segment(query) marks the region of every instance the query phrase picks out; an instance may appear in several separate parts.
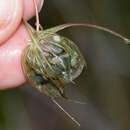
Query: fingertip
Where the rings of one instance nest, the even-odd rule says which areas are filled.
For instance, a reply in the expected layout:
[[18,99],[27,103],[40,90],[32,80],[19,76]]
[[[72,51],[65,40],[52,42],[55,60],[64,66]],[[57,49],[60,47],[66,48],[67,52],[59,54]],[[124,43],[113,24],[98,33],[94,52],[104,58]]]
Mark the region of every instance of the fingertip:
[[[24,2],[23,4],[23,0],[13,0],[13,2],[16,3],[10,6],[10,4],[12,4],[12,1],[9,0],[6,0],[5,4],[3,1],[2,1],[5,7],[2,7],[3,10],[9,8],[6,14],[3,14],[0,12],[0,44],[4,42],[0,47],[0,89],[7,89],[16,87],[24,83],[25,83],[26,80],[23,73],[21,65],[21,59],[23,51],[23,49],[28,45],[25,43],[25,39],[28,40],[29,38],[30,40],[29,35],[24,25],[22,24],[18,27],[23,16],[24,15],[24,18],[29,19],[33,16],[35,15],[35,10],[33,0],[24,0]],[[36,0],[39,9],[40,9],[43,3],[43,0]],[[1,0],[0,1],[0,9],[1,11]],[[6,4],[7,2],[9,7],[6,7],[8,6]],[[11,17],[6,17],[4,16],[9,16]],[[24,6],[24,10],[23,12],[23,8]],[[5,23],[3,22],[5,19]],[[10,2],[8,3],[7,1],[8,1]]]
[[28,45],[25,42],[25,38],[26,40],[30,39],[30,38],[26,29],[24,25],[22,23],[20,26],[14,34],[12,38],[9,39],[6,43],[1,46],[0,47],[1,56],[0,57],[0,89],[7,89],[16,87],[24,83],[25,83],[26,80],[23,73],[21,65],[21,59],[24,48]]
[[16,29],[20,23],[23,15],[23,0],[12,0],[14,1],[6,0],[0,0],[0,44],[1,44],[11,36],[12,34]]

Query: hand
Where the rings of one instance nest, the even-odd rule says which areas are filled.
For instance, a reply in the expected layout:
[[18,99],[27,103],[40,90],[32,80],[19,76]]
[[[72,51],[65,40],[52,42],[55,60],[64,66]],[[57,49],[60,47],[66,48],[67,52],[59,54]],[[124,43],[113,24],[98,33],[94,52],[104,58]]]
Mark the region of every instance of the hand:
[[[22,18],[28,19],[33,18],[31,17],[35,15],[35,10],[33,2],[33,0],[0,0],[0,89],[7,89],[16,87],[24,83],[26,80],[23,73],[21,66],[21,57],[23,50],[26,46],[27,44],[25,41],[30,39],[28,32],[27,32],[25,27],[22,22]],[[39,10],[42,6],[43,0],[36,0]]]

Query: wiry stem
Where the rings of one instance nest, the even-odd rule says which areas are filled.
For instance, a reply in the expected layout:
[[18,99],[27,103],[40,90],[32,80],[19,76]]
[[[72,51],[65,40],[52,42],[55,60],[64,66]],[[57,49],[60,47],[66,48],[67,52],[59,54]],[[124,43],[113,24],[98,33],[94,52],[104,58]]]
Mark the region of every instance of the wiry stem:
[[27,21],[23,18],[23,21],[26,28],[28,32],[31,37],[32,38],[33,38],[33,34],[34,35],[30,26]]
[[38,10],[36,2],[36,0],[33,0],[35,8],[36,14],[36,30],[39,31],[40,24],[39,19]]
[[23,17],[23,21],[27,30],[28,31],[31,38],[34,44],[37,44],[37,42],[34,36],[34,34],[31,27],[30,26],[24,18]]
[[76,26],[85,26],[96,29],[104,31],[109,33],[117,37],[122,39],[128,43],[126,44],[130,44],[130,39],[127,38],[116,32],[101,26],[96,25],[92,24],[82,23],[72,23],[68,24],[65,24],[54,27],[46,30],[46,31],[54,33],[69,27]]
[[74,119],[75,118],[71,116],[68,112],[63,109],[64,108],[60,106],[62,105],[57,104],[59,103],[57,102],[56,101],[53,97],[52,100],[64,113],[73,121],[79,126],[80,126],[80,123]]

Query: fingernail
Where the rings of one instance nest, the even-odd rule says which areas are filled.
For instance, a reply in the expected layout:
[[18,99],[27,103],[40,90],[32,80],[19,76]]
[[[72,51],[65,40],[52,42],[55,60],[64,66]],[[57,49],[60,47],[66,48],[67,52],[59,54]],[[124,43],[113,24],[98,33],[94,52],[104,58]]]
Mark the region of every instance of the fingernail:
[[45,0],[41,0],[40,7],[38,10],[38,12],[40,12],[42,8],[44,1]]

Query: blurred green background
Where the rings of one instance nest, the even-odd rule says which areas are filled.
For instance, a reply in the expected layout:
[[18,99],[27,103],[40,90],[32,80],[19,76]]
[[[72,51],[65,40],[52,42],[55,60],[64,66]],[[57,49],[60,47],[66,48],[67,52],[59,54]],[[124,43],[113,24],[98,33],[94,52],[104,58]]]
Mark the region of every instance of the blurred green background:
[[[59,103],[72,115],[81,123],[81,127],[77,127],[49,98],[41,94],[30,86],[26,84],[18,88],[6,91],[0,91],[0,130],[129,130],[130,128],[129,124],[130,120],[128,120],[130,111],[128,104],[130,100],[129,94],[130,92],[130,68],[129,70],[130,63],[129,59],[130,55],[130,46],[123,44],[124,42],[118,38],[106,33],[92,29],[88,28],[80,27],[72,27],[74,28],[67,29],[61,32],[61,34],[66,36],[74,41],[78,45],[86,60],[88,65],[87,74],[85,71],[77,81],[76,79],[77,85],[70,85],[66,88],[66,92],[68,96],[72,99],[81,101],[86,103],[85,105],[77,104],[58,100]],[[44,29],[52,27],[60,24],[73,22],[90,23],[99,25],[104,26],[117,32],[118,32],[127,37],[130,37],[130,5],[130,1],[128,0],[58,0],[45,0],[44,5],[40,14],[40,22]],[[35,18],[30,21],[34,24]]]

